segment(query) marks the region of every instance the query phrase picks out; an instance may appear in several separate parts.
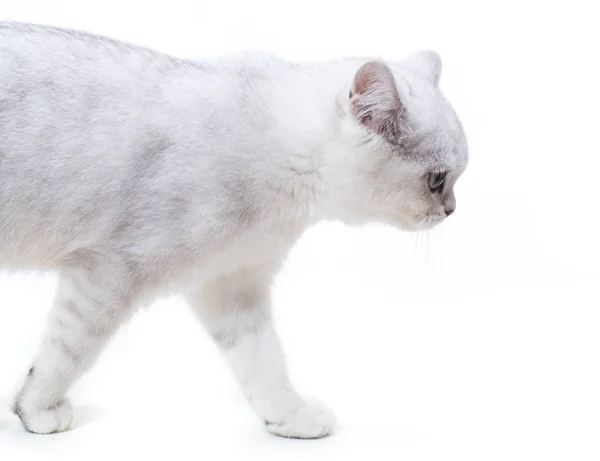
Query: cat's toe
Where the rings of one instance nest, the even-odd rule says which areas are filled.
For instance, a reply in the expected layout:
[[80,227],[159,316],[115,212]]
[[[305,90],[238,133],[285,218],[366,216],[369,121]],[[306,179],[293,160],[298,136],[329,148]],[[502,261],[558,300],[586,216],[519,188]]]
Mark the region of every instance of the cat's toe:
[[290,438],[309,439],[315,439],[325,437],[333,433],[336,426],[336,418],[333,412],[327,407],[319,402],[313,401],[304,404],[283,421],[266,423],[267,430],[272,434],[282,437]]
[[40,434],[46,434],[64,431],[70,427],[73,417],[73,412],[72,407],[68,399],[63,399],[56,404],[48,408],[40,408],[28,405],[18,401],[13,408],[20,419],[24,427],[30,432]]

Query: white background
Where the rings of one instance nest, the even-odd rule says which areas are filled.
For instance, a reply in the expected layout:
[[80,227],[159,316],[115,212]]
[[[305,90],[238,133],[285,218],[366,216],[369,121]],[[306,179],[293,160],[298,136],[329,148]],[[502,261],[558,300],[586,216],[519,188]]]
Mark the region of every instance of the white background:
[[335,408],[342,428],[334,437],[317,441],[283,440],[266,434],[247,406],[215,348],[179,299],[162,300],[137,316],[118,336],[96,367],[70,392],[76,409],[75,428],[70,432],[48,436],[26,434],[8,407],[36,349],[55,287],[51,276],[7,276],[0,281],[0,457],[3,461],[127,459],[353,460],[598,460],[600,456],[600,319],[598,294],[600,151],[598,143],[600,90],[598,14],[592,11],[593,2],[537,2],[393,1],[155,1],[50,1],[0,0],[0,17],[83,29],[146,45],[181,57],[199,57],[244,49],[264,49],[294,60],[324,60],[353,55],[399,58],[415,50],[430,48],[442,54],[444,65],[441,86],[464,122],[471,149],[470,167],[457,184],[458,211],[434,232],[416,235],[381,227],[348,228],[333,222],[312,228],[294,249],[275,287],[276,318],[297,387]]

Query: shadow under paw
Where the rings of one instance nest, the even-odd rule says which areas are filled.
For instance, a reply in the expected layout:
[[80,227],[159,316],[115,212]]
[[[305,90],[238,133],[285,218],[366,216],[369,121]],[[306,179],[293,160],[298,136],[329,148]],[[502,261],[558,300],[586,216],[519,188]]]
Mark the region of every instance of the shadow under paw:
[[70,430],[72,430],[80,428],[91,423],[101,421],[105,416],[100,407],[92,405],[86,405],[82,406],[76,406],[74,409],[74,418]]

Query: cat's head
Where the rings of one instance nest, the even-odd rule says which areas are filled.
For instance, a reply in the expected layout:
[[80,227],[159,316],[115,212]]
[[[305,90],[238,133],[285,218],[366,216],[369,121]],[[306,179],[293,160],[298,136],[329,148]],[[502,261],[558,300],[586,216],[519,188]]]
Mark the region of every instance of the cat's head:
[[338,209],[343,213],[342,219],[349,222],[383,221],[408,230],[428,229],[441,222],[455,210],[454,185],[467,166],[467,144],[462,127],[455,113],[438,88],[442,60],[433,52],[416,53],[397,63],[367,62],[358,69],[341,106],[342,117],[341,130],[344,146],[339,150],[333,163]]

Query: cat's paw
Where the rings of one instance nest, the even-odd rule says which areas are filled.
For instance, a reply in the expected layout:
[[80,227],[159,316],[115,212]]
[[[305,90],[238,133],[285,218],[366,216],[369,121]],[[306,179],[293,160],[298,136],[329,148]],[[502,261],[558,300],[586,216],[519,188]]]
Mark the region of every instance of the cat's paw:
[[63,399],[49,408],[40,408],[26,404],[22,401],[15,402],[14,411],[20,419],[24,427],[30,432],[40,434],[46,434],[64,431],[70,427],[73,417],[73,412],[72,407],[68,399]]
[[275,422],[266,422],[266,427],[269,432],[274,435],[287,438],[310,439],[315,439],[325,437],[333,433],[336,426],[336,418],[333,412],[327,407],[319,402],[314,401],[310,401],[301,406],[283,421]]

